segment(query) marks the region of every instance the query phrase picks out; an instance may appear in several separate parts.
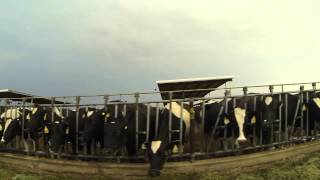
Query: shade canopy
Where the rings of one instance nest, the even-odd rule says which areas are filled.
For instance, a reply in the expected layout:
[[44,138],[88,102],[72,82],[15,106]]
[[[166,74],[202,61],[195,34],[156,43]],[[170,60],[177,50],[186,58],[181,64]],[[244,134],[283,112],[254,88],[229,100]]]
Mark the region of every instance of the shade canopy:
[[[188,91],[186,92],[174,92],[172,95],[172,99],[176,99],[191,98],[203,97],[209,93],[215,88],[217,88],[226,83],[233,80],[234,76],[226,76],[224,77],[211,77],[197,78],[181,79],[171,80],[167,80],[155,81],[158,85],[163,100],[167,100],[171,98],[169,98],[169,93],[164,93],[167,91]],[[202,90],[204,89],[209,89],[207,90]]]
[[[29,94],[12,90],[8,89],[2,89],[4,90],[0,90],[0,98],[9,98],[7,99],[14,98],[21,98],[21,99],[11,99],[14,101],[22,101],[22,98],[26,98],[27,98],[27,102],[31,103],[31,102],[39,104],[51,104],[51,99],[47,98],[34,98],[32,101],[31,98],[36,96]],[[58,101],[53,102],[56,104],[63,104],[66,102]],[[67,102],[66,104],[68,104]]]

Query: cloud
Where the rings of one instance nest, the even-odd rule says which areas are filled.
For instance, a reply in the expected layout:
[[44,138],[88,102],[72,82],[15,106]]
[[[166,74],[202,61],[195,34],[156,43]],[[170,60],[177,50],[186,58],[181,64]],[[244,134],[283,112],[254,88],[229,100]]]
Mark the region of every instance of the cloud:
[[71,0],[67,2],[59,0],[48,2],[31,1],[27,3],[23,3],[16,1],[7,2],[0,7],[0,41],[0,60],[2,73],[14,80],[4,82],[4,87],[24,89],[47,95],[54,94],[90,94],[114,91],[126,91],[149,90],[155,88],[155,80],[191,77],[210,76],[235,75],[236,84],[242,85],[255,83],[272,82],[310,81],[317,80],[316,75],[319,56],[320,38],[318,34],[320,26],[317,22],[319,1],[295,2],[286,0],[278,1],[190,1],[123,1],[99,1]]

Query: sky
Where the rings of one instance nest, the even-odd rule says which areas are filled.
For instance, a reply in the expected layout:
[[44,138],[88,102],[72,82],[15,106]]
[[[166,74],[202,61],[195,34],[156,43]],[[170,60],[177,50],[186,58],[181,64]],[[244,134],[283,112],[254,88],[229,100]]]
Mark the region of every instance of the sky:
[[233,75],[235,79],[232,85],[239,86],[272,83],[310,82],[320,80],[318,75],[320,67],[320,1],[316,0],[299,1],[285,0],[180,0],[141,0],[137,1],[111,0],[58,0],[50,1],[30,0],[26,1],[14,0],[7,0],[0,3],[0,75],[1,89],[12,89],[43,96],[86,95],[144,91],[151,91],[155,89],[157,80],[215,76],[226,76]]

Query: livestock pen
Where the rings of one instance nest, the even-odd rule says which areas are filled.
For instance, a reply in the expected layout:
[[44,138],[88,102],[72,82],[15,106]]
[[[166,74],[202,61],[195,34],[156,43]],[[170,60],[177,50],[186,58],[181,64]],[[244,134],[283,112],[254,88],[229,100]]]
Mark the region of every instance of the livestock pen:
[[[168,161],[192,161],[210,159],[216,157],[244,154],[312,141],[317,141],[319,134],[318,115],[316,110],[310,110],[310,101],[318,105],[319,101],[317,85],[320,82],[304,83],[279,84],[238,87],[218,87],[232,80],[231,76],[222,78],[194,79],[167,81],[158,81],[160,91],[137,93],[107,94],[88,96],[39,97],[7,90],[0,92],[1,99],[0,114],[4,114],[1,128],[3,135],[5,130],[9,109],[16,109],[20,111],[9,111],[21,114],[19,120],[23,128],[19,129],[21,135],[15,137],[12,141],[1,146],[0,151],[42,157],[51,157],[56,156],[62,159],[122,163],[143,163],[147,160],[145,155],[152,142],[159,134],[161,121],[168,121],[167,137],[168,144],[173,144],[167,151]],[[128,121],[132,122],[132,128],[123,127],[124,131],[134,130],[134,137],[132,142],[125,141],[116,149],[110,149],[97,142],[93,139],[90,147],[83,143],[83,130],[80,124],[84,112],[103,110],[107,114],[102,128],[107,129],[114,123],[106,120],[110,117],[119,120],[118,116],[126,117],[130,107],[134,107],[134,115]],[[70,143],[66,140],[60,152],[51,152],[48,144],[50,137],[44,138],[47,133],[43,127],[36,143],[30,140],[30,131],[23,126],[30,120],[23,112],[32,110],[35,104],[51,113],[50,119],[45,119],[51,123],[57,122],[54,109],[58,108],[61,114],[59,121],[75,113],[75,151],[73,152]],[[272,122],[266,125],[269,136],[265,137],[261,126],[257,125],[257,119],[263,120],[261,111],[250,119],[246,119],[246,127],[250,128],[250,133],[244,129],[247,141],[243,143],[236,142],[240,132],[239,124],[231,127],[233,119],[224,115],[232,114],[237,106],[238,101],[247,97],[250,101],[244,101],[243,108],[256,112],[260,102],[264,101],[266,97],[273,97],[273,101],[278,102]],[[210,103],[223,103],[217,110],[218,114],[213,117],[207,117],[206,108]],[[127,143],[133,143],[134,154],[128,154]],[[33,150],[26,149],[23,142],[35,144]],[[183,113],[185,109],[189,112],[190,121],[186,121]],[[163,119],[161,115],[165,108],[169,111],[167,118]],[[293,105],[290,100],[291,94],[298,98]],[[211,126],[205,126],[209,118],[212,122]],[[178,111],[173,107],[173,103],[178,103]],[[67,126],[65,133],[69,134]],[[209,133],[204,131],[209,128]],[[188,135],[186,128],[189,128]],[[105,142],[111,139],[104,139]],[[140,109],[145,106],[145,110]],[[140,111],[144,111],[143,115]]]

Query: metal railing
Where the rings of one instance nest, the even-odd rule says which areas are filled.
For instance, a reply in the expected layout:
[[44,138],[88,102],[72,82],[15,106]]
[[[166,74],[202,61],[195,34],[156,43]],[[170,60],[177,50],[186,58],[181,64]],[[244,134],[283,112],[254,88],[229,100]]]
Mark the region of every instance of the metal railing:
[[[273,145],[295,142],[299,140],[303,141],[308,138],[316,138],[318,134],[310,134],[309,115],[308,108],[305,112],[302,107],[305,103],[309,101],[311,96],[310,93],[315,93],[320,91],[316,87],[320,82],[313,82],[311,83],[303,83],[281,84],[252,86],[208,89],[179,90],[175,91],[156,92],[126,93],[101,95],[46,97],[6,98],[0,98],[0,114],[11,108],[18,108],[22,109],[22,126],[23,128],[26,121],[25,111],[33,105],[33,100],[40,98],[44,98],[51,99],[51,104],[40,104],[41,107],[57,107],[61,110],[66,110],[64,116],[68,116],[68,110],[72,109],[76,111],[76,152],[78,155],[74,156],[67,152],[64,153],[65,157],[82,158],[112,159],[116,158],[119,161],[120,156],[95,154],[94,156],[81,153],[79,149],[80,145],[80,131],[79,127],[80,113],[81,108],[91,107],[102,108],[114,107],[115,111],[115,118],[118,114],[120,105],[124,114],[127,114],[127,106],[131,105],[135,105],[135,118],[130,120],[135,122],[134,132],[135,136],[135,150],[138,152],[134,158],[141,157],[139,152],[145,150],[142,150],[139,142],[148,143],[152,137],[150,132],[154,132],[155,137],[159,134],[160,114],[164,108],[164,104],[169,103],[168,132],[168,140],[171,144],[173,135],[179,138],[174,140],[179,143],[179,155],[171,154],[171,158],[195,157],[195,155],[205,156],[230,152],[230,148],[211,148],[213,141],[216,141],[215,133],[219,129],[223,129],[223,142],[227,141],[228,137],[227,126],[219,126],[223,120],[220,118],[223,113],[227,113],[236,106],[236,100],[245,97],[253,97],[254,101],[253,109],[256,110],[257,106],[258,97],[262,99],[266,96],[278,96],[278,100],[283,103],[278,109],[278,120],[271,125],[271,139],[269,144],[263,144],[262,139],[262,134],[256,136],[257,127],[253,124],[253,141],[248,147],[240,149],[243,151],[251,149],[255,149],[269,147]],[[182,147],[187,145],[184,144],[183,119],[183,107],[190,104],[192,108],[195,102],[201,106],[201,133],[204,134],[205,118],[205,102],[212,100],[225,100],[224,105],[220,107],[219,114],[216,118],[211,134],[207,135],[208,141],[201,143],[200,147],[195,147],[194,137],[190,137],[189,152],[183,152]],[[177,99],[172,98],[175,93],[180,93],[196,91],[209,91],[207,90],[216,91],[220,90],[225,92],[224,96],[196,97]],[[288,94],[298,94],[299,98],[294,115],[293,123],[288,125]],[[180,102],[180,121],[178,129],[173,129],[172,124],[173,119],[172,102]],[[141,104],[145,105],[147,109],[145,129],[138,126],[141,119],[139,105]],[[170,96],[168,100],[139,100],[145,95],[154,95],[158,96],[166,93]],[[255,88],[264,88],[269,90],[269,93],[252,94],[248,93],[249,90]],[[299,137],[292,138],[296,130],[295,126],[298,121],[301,131]],[[300,90],[290,91],[285,91],[284,88],[288,86],[295,86],[300,85]],[[243,94],[231,95],[232,90],[239,89],[243,90]],[[118,97],[129,99],[120,101],[111,101],[110,99]],[[22,148],[17,142],[19,141],[16,137],[16,142],[13,148],[17,150]],[[100,102],[90,102],[85,100],[88,98],[96,98]],[[151,109],[156,110],[155,119],[151,118]],[[55,104],[56,99],[63,100],[64,104]],[[240,150],[232,145],[231,149],[232,153]],[[281,92],[274,92],[274,87],[281,87]],[[312,89],[305,89],[304,85],[311,85]],[[228,99],[232,100],[232,108],[228,104]],[[51,121],[54,122],[54,113],[52,110]],[[132,159],[132,157],[121,156],[122,159]],[[231,138],[235,139],[235,133],[233,129]],[[49,155],[43,148],[41,154]],[[276,123],[278,123],[277,130],[273,129]],[[190,127],[192,130],[194,124],[191,121]],[[21,134],[26,133],[22,127]],[[8,149],[8,146],[1,149],[3,150]],[[277,133],[276,140],[273,136]],[[291,127],[290,132],[287,126]],[[22,135],[20,141],[24,139]],[[304,134],[302,130],[306,130]]]

